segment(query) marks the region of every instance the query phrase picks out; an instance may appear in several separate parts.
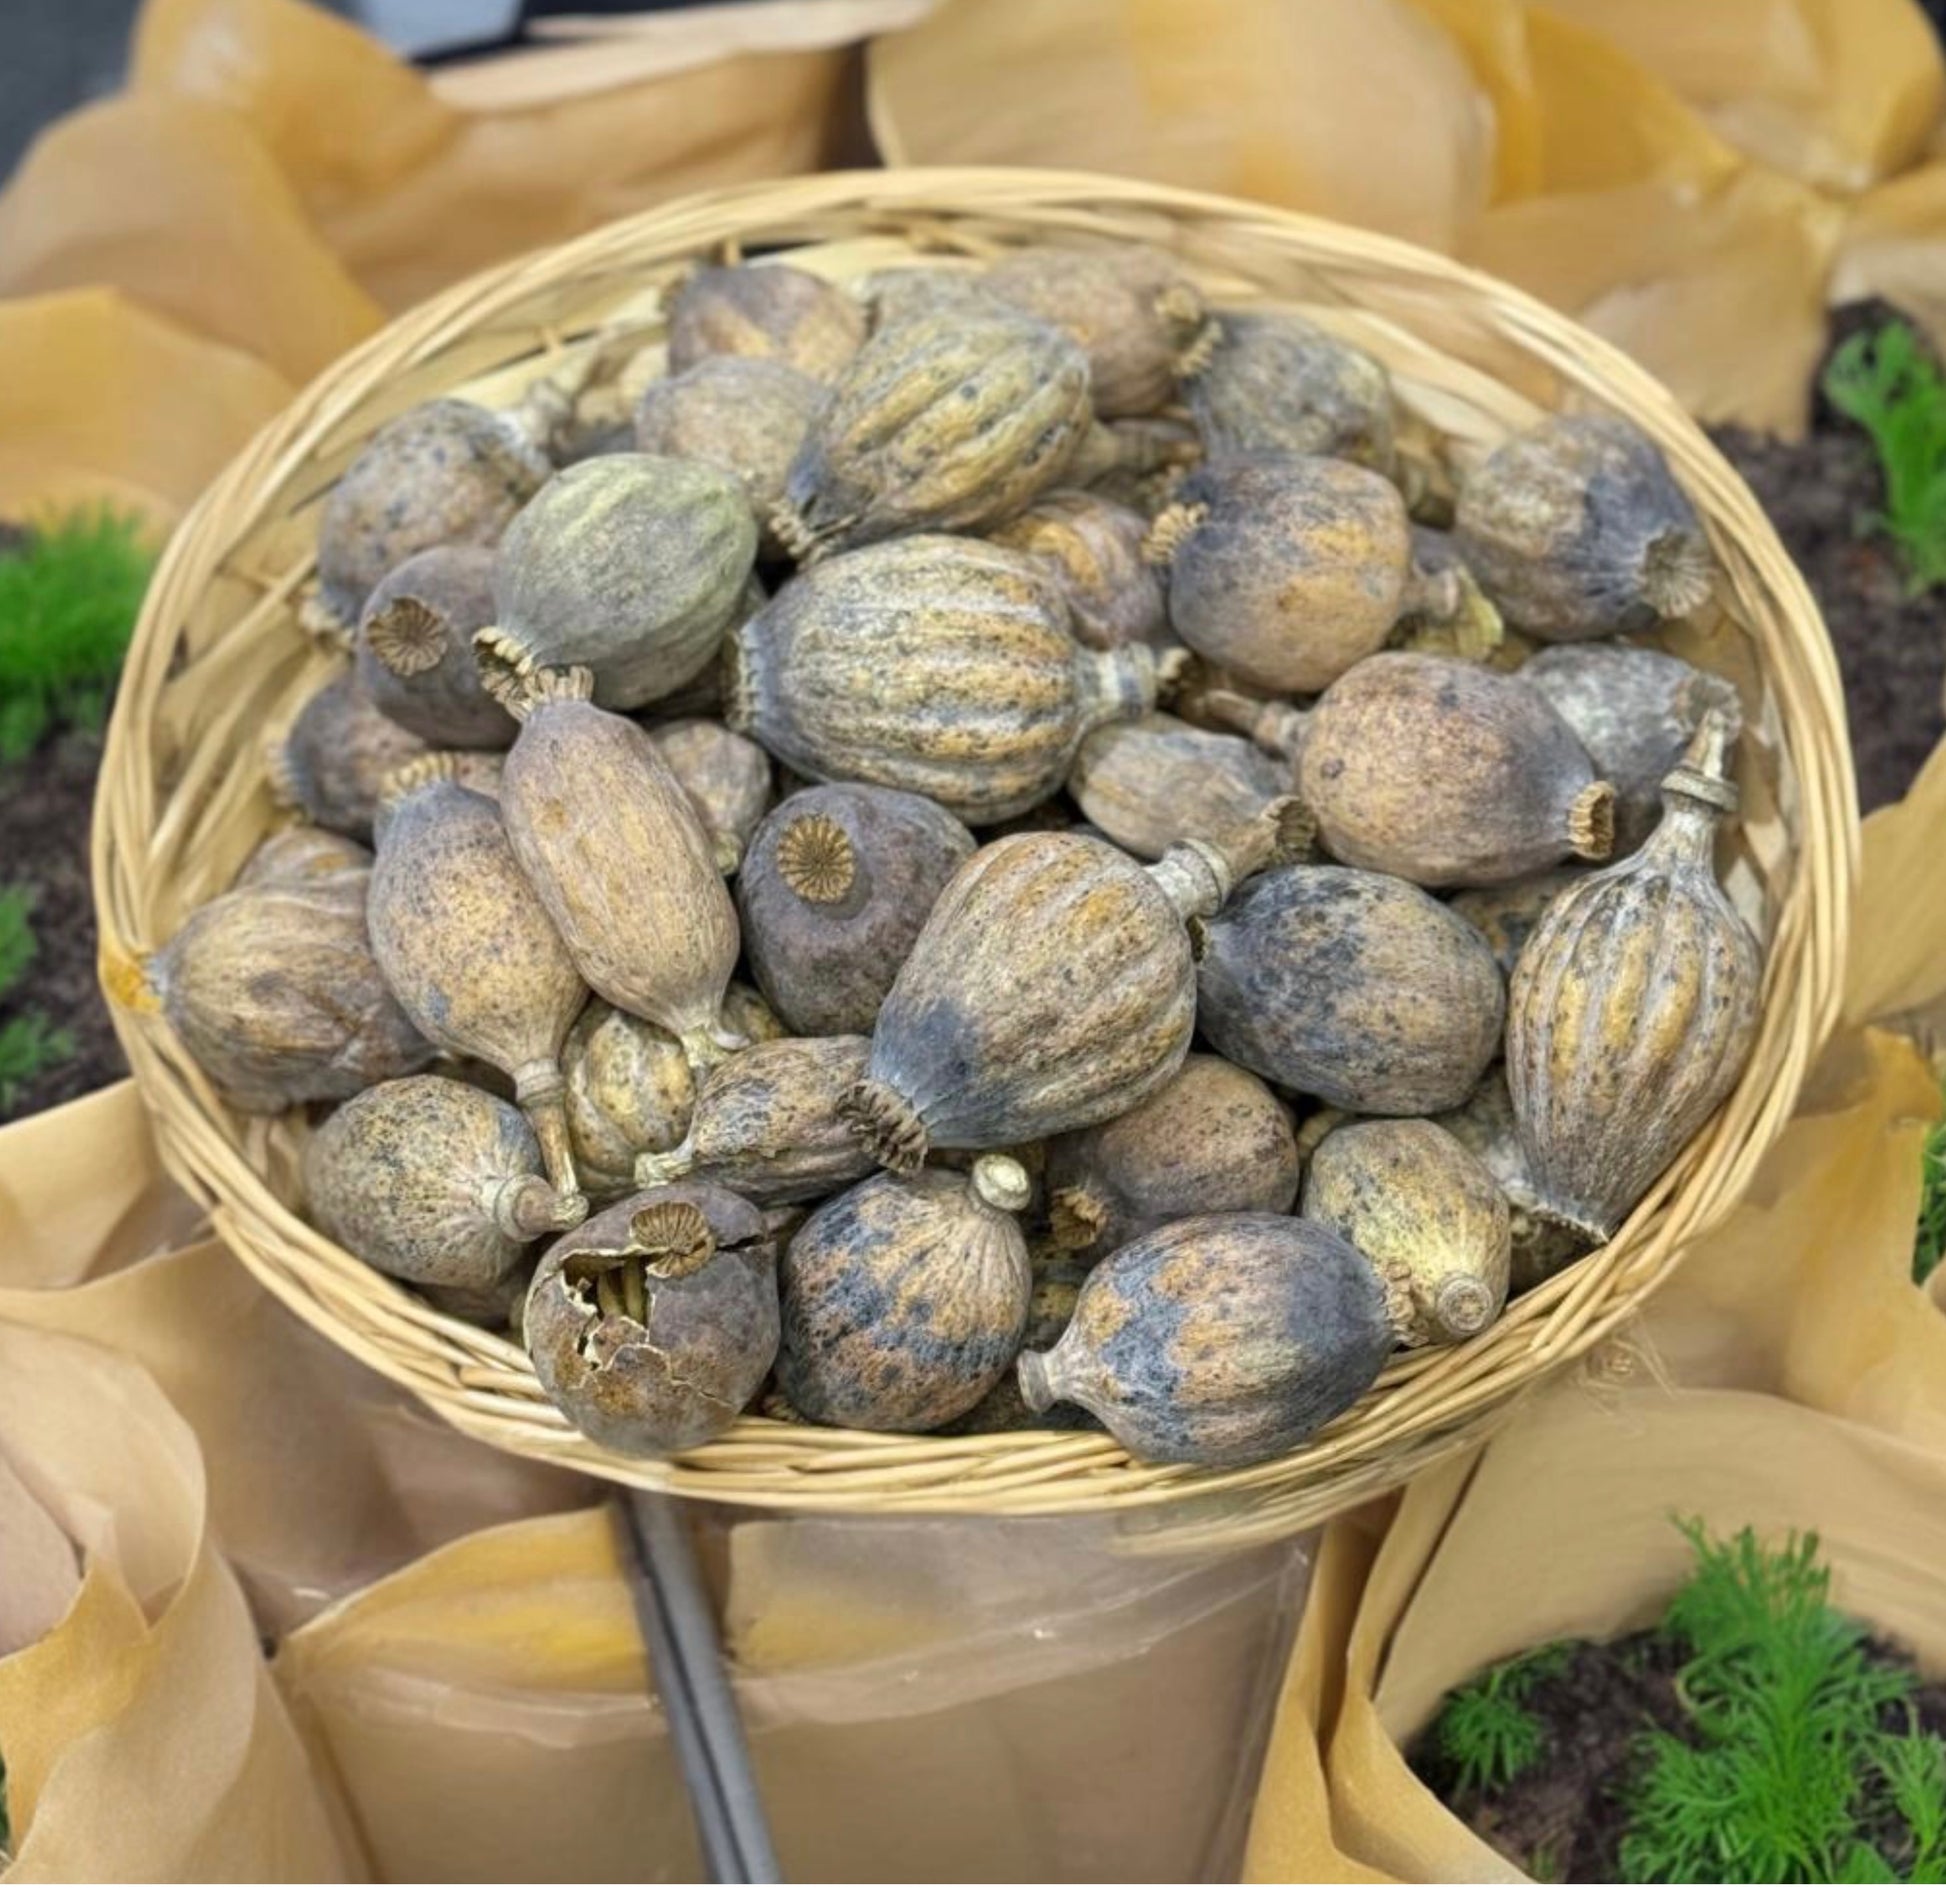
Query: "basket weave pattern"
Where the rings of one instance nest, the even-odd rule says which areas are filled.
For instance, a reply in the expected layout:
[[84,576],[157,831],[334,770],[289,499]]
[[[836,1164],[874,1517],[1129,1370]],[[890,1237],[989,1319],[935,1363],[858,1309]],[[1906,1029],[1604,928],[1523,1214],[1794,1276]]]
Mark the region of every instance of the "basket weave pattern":
[[440,1315],[315,1232],[293,1210],[302,1125],[243,1118],[225,1108],[159,1017],[117,1005],[117,1024],[169,1169],[212,1212],[219,1232],[254,1273],[304,1319],[470,1433],[504,1448],[640,1485],[720,1500],[801,1508],[1052,1513],[1192,1502],[1173,1517],[1296,1529],[1390,1486],[1483,1431],[1521,1392],[1609,1338],[1694,1241],[1733,1207],[1789,1112],[1808,1062],[1835,1016],[1856,848],[1856,816],[1836,668],[1813,603],[1752,497],[1665,390],[1616,351],[1512,289],[1406,245],[1240,202],[1080,174],[940,170],[831,176],[690,198],[473,280],[399,320],[322,377],[226,471],[181,526],[157,571],[124,677],[104,764],[94,838],[94,879],[110,993],[125,995],[129,958],[161,945],[193,907],[222,890],[273,822],[261,744],[336,665],[297,629],[321,497],[371,432],[413,402],[454,391],[501,403],[619,328],[654,344],[662,289],[693,260],[791,247],[793,262],[839,278],[914,259],[983,258],[1026,240],[1136,239],[1172,250],[1219,304],[1301,308],[1388,362],[1409,424],[1447,435],[1460,464],[1549,409],[1621,410],[1656,438],[1705,521],[1720,567],[1715,601],[1668,640],[1688,658],[1733,676],[1744,696],[1743,813],[1725,883],[1766,943],[1763,1019],[1750,1066],[1729,1103],[1605,1248],[1517,1301],[1497,1325],[1464,1346],[1400,1355],[1365,1400],[1301,1449],[1271,1463],[1220,1471],[1138,1465],[1102,1434],[1017,1433],[961,1438],[880,1436],[746,1418],[722,1439],[666,1462],[627,1461],[585,1441],[545,1400],[517,1344]]

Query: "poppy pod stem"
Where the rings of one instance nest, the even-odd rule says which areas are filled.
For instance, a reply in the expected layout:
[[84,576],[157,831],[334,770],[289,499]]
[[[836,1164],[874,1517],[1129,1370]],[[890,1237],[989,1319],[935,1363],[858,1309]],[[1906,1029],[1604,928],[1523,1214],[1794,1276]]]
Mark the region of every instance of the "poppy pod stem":
[[1159,653],[1147,644],[1136,643],[1105,651],[1077,649],[1076,670],[1079,693],[1078,735],[1083,735],[1107,723],[1133,720],[1155,710],[1164,677],[1173,674],[1170,669],[1171,653]]
[[557,1060],[536,1060],[511,1074],[515,1086],[516,1102],[528,1119],[541,1148],[546,1177],[564,1199],[579,1199],[581,1195],[572,1152],[565,1107],[565,1081]]
[[895,1174],[908,1174],[921,1168],[929,1147],[928,1133],[911,1103],[882,1081],[867,1078],[848,1089],[839,1102],[840,1116],[876,1161]]
[[575,1228],[586,1216],[588,1207],[584,1197],[560,1195],[545,1179],[531,1175],[506,1178],[486,1194],[485,1209],[498,1230],[513,1241],[528,1242],[547,1234]]
[[1247,826],[1222,846],[1192,838],[1174,847],[1147,870],[1185,921],[1212,916],[1226,903],[1237,885],[1271,865],[1303,858],[1315,836],[1315,823],[1303,803],[1293,796],[1274,800]]
[[1301,755],[1305,729],[1311,714],[1284,702],[1258,700],[1239,692],[1212,690],[1199,694],[1195,706],[1203,715],[1248,737],[1258,748],[1295,764]]
[[1017,1377],[1022,1397],[1031,1411],[1037,1413],[1045,1412],[1059,1398],[1048,1371],[1049,1353],[1029,1350],[1018,1355],[1016,1367]]
[[1001,1153],[988,1153],[976,1160],[969,1177],[969,1194],[977,1205],[998,1213],[1015,1214],[1027,1208],[1032,1196],[1032,1186],[1026,1170],[1019,1160]]

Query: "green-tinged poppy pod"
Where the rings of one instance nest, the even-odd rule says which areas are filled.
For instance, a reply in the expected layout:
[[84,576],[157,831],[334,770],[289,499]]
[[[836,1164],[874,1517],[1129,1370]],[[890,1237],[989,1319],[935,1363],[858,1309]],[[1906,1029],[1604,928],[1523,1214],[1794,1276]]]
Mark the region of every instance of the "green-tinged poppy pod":
[[1333,457],[1389,475],[1394,465],[1395,416],[1393,395],[1386,369],[1374,358],[1302,317],[1284,312],[1223,312],[1218,315],[1214,343],[1188,383],[1191,409],[1212,458],[1265,451]]
[[790,265],[765,263],[693,268],[669,298],[667,347],[671,374],[682,374],[709,360],[725,357],[776,361],[823,382],[835,377],[856,353],[866,334],[865,307],[843,288]]
[[503,749],[512,741],[516,725],[481,682],[473,640],[479,631],[493,622],[494,552],[479,546],[432,547],[403,562],[376,585],[359,616],[355,647],[355,672],[359,685],[382,714],[426,743],[445,749],[472,750]]

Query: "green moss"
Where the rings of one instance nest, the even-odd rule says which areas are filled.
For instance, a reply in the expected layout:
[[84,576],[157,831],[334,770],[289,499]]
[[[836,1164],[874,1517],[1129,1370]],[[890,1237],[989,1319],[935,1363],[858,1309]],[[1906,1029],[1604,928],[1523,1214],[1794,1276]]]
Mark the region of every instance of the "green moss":
[[0,1113],[11,1112],[24,1086],[33,1079],[74,1054],[72,1035],[56,1028],[38,1011],[13,1011],[9,1003],[39,948],[31,922],[32,892],[20,885],[0,886]]
[[1910,591],[1920,593],[1946,580],[1946,379],[1908,325],[1895,321],[1869,334],[1852,335],[1833,355],[1822,380],[1823,392],[1837,409],[1865,429],[1876,448],[1884,486],[1885,508],[1878,522],[1899,547]]

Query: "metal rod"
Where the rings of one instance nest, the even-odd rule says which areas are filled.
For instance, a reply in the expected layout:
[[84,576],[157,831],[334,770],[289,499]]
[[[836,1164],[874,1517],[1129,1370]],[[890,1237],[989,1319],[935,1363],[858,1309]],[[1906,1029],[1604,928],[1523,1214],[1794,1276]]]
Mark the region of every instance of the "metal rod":
[[685,1778],[706,1870],[718,1884],[768,1885],[782,1882],[740,1719],[723,1661],[712,1608],[705,1592],[678,1503],[665,1496],[630,1490],[616,1500],[632,1599]]

